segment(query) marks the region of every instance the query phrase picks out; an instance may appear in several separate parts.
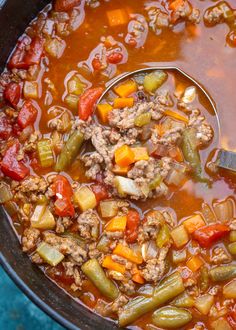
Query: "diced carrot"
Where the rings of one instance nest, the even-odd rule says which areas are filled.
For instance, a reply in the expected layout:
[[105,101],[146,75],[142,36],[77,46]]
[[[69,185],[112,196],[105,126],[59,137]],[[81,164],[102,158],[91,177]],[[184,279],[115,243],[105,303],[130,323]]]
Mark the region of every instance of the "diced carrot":
[[108,20],[110,26],[113,27],[126,24],[128,21],[128,17],[127,13],[125,9],[114,9],[116,10],[111,10],[106,12]]
[[174,159],[178,162],[183,162],[184,159],[183,154],[180,148],[176,146],[177,147],[170,148],[169,152],[169,156]]
[[125,258],[128,260],[137,264],[141,264],[143,261],[142,256],[139,254],[138,254],[129,248],[129,247],[122,245],[120,242],[113,251],[113,253]]
[[173,111],[169,109],[166,109],[164,112],[165,115],[184,122],[187,123],[189,122],[188,118],[183,114],[179,113],[180,112]]
[[115,98],[114,101],[114,108],[119,108],[117,109],[128,107],[132,107],[134,103],[134,98],[130,97],[131,98]]
[[118,263],[112,260],[111,256],[106,256],[103,261],[102,264],[103,267],[108,269],[116,271],[122,274],[126,273],[125,272],[125,266]]
[[194,232],[196,230],[206,225],[205,222],[200,214],[197,214],[187,219],[183,222],[183,224],[185,228],[190,234]]
[[134,162],[136,162],[140,160],[148,160],[149,158],[148,151],[147,153],[147,148],[143,147],[134,147],[136,148],[131,148],[134,153]]
[[193,256],[192,258],[187,261],[186,265],[192,272],[196,272],[204,263],[204,261],[198,256]]
[[174,0],[174,1],[170,3],[169,7],[170,9],[175,11],[179,9],[178,8],[182,6],[184,2],[183,0]]
[[117,231],[124,231],[126,227],[127,217],[125,216],[121,216],[123,217],[116,217],[110,220],[106,226],[106,228],[105,226],[106,231],[116,232]]
[[109,114],[112,110],[113,109],[111,105],[109,104],[98,104],[97,107],[97,113],[99,118],[103,124],[109,123],[108,122],[108,116]]
[[137,273],[133,275],[132,278],[133,281],[139,284],[144,284],[145,283],[145,279],[142,277],[140,273]]
[[122,167],[117,164],[116,163],[112,170],[113,173],[121,175],[126,175],[130,169],[130,166],[128,166]]
[[137,91],[137,85],[135,81],[133,80],[129,80],[121,84],[114,88],[115,92],[121,97],[127,97],[131,94]]
[[126,145],[123,145],[115,151],[115,161],[119,166],[124,167],[128,166],[133,163],[134,163],[135,156],[134,153],[130,147]]

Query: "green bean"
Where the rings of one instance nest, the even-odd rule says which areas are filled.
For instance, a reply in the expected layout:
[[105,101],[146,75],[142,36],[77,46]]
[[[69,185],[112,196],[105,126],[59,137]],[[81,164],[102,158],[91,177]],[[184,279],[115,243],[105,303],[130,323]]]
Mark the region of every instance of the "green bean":
[[230,242],[236,242],[236,230],[234,230],[230,232],[229,238]]
[[170,242],[170,232],[168,226],[165,224],[163,224],[159,232],[158,233],[156,241],[156,245],[160,248],[161,248],[165,245]]
[[119,292],[117,288],[113,282],[109,279],[107,277],[104,271],[96,259],[90,259],[90,260],[83,264],[81,268],[83,272],[93,283],[103,295],[113,300],[117,298],[119,293]]
[[176,297],[174,301],[172,303],[174,306],[182,308],[193,307],[195,302],[195,301],[187,292],[183,292],[183,293]]
[[152,318],[153,323],[157,326],[163,328],[177,329],[185,325],[191,321],[192,317],[191,313],[184,309],[173,307],[164,307],[154,312]]
[[207,267],[202,267],[200,271],[200,279],[199,277],[200,287],[201,291],[204,292],[208,289],[209,285],[209,276]]
[[184,291],[184,287],[182,279],[179,273],[176,272],[169,276],[164,280],[155,288],[152,297],[141,297],[139,296],[133,299],[128,303],[124,306],[123,310],[119,314],[119,325],[122,327],[127,325],[131,323],[140,317],[144,314],[151,311],[177,296]]
[[194,128],[190,128],[188,129],[187,129],[183,132],[182,149],[185,160],[190,164],[194,172],[194,176],[197,180],[204,181],[202,175],[202,171],[200,155],[197,146],[196,137],[196,133]]
[[84,140],[84,136],[83,135],[79,130],[75,130],[66,142],[59,156],[58,157],[57,162],[55,168],[55,170],[59,172],[64,170],[70,166],[77,156]]
[[221,266],[211,269],[209,272],[210,277],[213,282],[220,282],[224,281],[229,280],[236,277],[236,266],[234,265],[230,266]]

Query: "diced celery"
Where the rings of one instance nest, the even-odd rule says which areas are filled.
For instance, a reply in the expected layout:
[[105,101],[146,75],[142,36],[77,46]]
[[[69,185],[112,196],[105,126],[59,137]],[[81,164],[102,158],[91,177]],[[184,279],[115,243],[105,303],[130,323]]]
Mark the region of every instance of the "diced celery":
[[213,321],[212,323],[211,321],[211,328],[215,330],[233,330],[233,329],[229,324],[225,318],[221,317],[222,318],[218,318],[218,319]]
[[188,234],[186,230],[182,224],[171,231],[171,236],[177,248],[179,248],[183,246],[187,243],[189,239]]
[[98,243],[97,242],[97,246],[96,248],[100,251],[104,253],[108,253],[109,251],[109,245],[110,241],[108,237],[105,235],[101,236],[101,237]]
[[43,209],[43,205],[39,205],[35,208],[42,207],[42,209],[40,210],[39,211],[39,216],[37,222],[35,217],[32,221],[32,217],[31,219],[31,226],[34,228],[46,230],[50,230],[54,228],[56,224],[53,214],[51,212],[47,206],[46,210],[41,215],[41,210],[44,210]]
[[84,90],[85,85],[81,81],[78,75],[74,75],[67,83],[68,93],[71,94],[78,96],[82,94]]
[[117,190],[119,194],[123,197],[124,197],[127,195],[141,196],[140,195],[140,191],[134,180],[127,178],[119,176],[116,176],[114,180],[114,183]]
[[104,200],[100,202],[100,208],[101,216],[104,218],[108,218],[116,216],[118,212],[118,205],[117,201],[113,200]]
[[141,114],[135,118],[134,122],[135,126],[141,127],[150,123],[151,119],[151,113],[144,113],[142,114]]
[[37,252],[43,260],[49,264],[54,267],[58,264],[64,259],[64,255],[61,253],[56,249],[48,244],[44,242],[42,242],[38,247],[36,251],[38,251]]
[[51,167],[54,163],[54,156],[52,151],[51,144],[50,140],[46,139],[44,139],[37,142],[37,149],[40,162],[41,166],[44,168]]
[[181,250],[172,250],[172,260],[174,264],[176,264],[181,263],[185,261],[187,257],[187,253],[185,248],[184,250],[180,251]]
[[233,279],[232,281],[226,284],[223,288],[223,294],[225,298],[232,299],[236,299],[236,279]]
[[87,186],[82,186],[84,187],[80,187],[75,191],[74,196],[74,203],[79,206],[82,211],[88,210],[89,209],[93,209],[97,204],[96,197],[92,190]]
[[150,190],[156,189],[161,184],[162,180],[162,178],[160,174],[156,174],[158,175],[150,182],[149,187]]
[[229,238],[230,242],[236,242],[236,230],[232,230],[234,231],[230,231],[230,233]]
[[209,294],[205,294],[205,295],[200,296],[196,298],[195,305],[195,306],[199,311],[201,313],[204,315],[207,315],[209,312],[214,302],[214,298],[213,296]]
[[164,71],[158,70],[157,70],[147,75],[146,75],[144,79],[144,83],[143,83],[145,91],[152,93],[156,91],[156,89],[160,87],[165,81],[167,79],[167,75]]
[[53,57],[58,58],[60,58],[63,54],[64,51],[66,47],[66,42],[60,38],[59,37],[55,37],[57,38],[48,39],[45,44],[45,49],[47,53]]
[[37,99],[39,95],[38,94],[38,83],[34,81],[25,81],[24,83],[23,94],[24,92],[24,97],[27,99]]
[[156,243],[159,248],[161,248],[165,245],[170,242],[170,234],[168,226],[165,224],[164,223],[159,231],[157,236]]
[[232,255],[236,255],[236,242],[232,242],[234,243],[231,243],[228,245],[228,249],[229,251]]
[[79,100],[78,96],[70,94],[66,95],[66,96],[64,100],[65,102],[68,106],[70,108],[74,110],[76,110],[78,106],[78,100]]
[[42,205],[37,205],[35,208],[33,213],[31,217],[31,224],[33,224],[39,222],[43,215],[46,209],[46,204],[40,204]]

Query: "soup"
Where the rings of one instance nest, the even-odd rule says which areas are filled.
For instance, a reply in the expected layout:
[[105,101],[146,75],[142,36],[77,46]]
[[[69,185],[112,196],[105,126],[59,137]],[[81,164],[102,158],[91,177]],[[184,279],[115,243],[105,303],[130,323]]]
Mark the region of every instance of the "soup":
[[[224,2],[192,0],[156,1],[100,1],[56,0],[52,5],[48,5],[29,26],[16,45],[0,78],[1,111],[0,115],[1,175],[0,199],[18,236],[22,248],[47,276],[80,303],[100,315],[123,327],[143,329],[236,329],[236,267],[235,178],[233,162],[226,164],[225,156],[234,158],[234,154],[219,149],[233,150],[235,137],[233,115],[236,98],[233,88],[235,82],[236,12],[233,1]],[[204,91],[179,69],[183,70],[199,82],[214,100],[218,113],[214,111],[213,104]],[[134,74],[114,82],[118,76],[135,70]]]

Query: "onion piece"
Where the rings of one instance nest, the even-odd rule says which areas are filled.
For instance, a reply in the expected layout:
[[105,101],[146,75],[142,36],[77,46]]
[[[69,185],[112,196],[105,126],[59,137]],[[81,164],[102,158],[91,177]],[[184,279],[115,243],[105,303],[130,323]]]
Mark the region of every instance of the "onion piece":
[[0,185],[0,203],[4,203],[10,201],[13,197],[12,193],[9,186],[5,183],[3,181]]
[[234,203],[232,199],[227,199],[221,202],[213,204],[214,211],[218,220],[223,223],[228,221],[232,219],[234,214]]
[[185,103],[191,103],[195,100],[196,96],[196,90],[195,86],[189,86],[191,87],[187,87],[182,98],[182,101]]
[[118,212],[118,206],[117,201],[113,200],[104,200],[100,202],[100,208],[101,216],[104,218],[108,218],[116,216]]
[[184,181],[185,177],[184,173],[181,172],[174,169],[171,169],[168,174],[165,180],[165,182],[167,185],[171,185],[180,186],[183,181]]
[[157,247],[154,241],[149,241],[151,242],[146,242],[142,244],[141,250],[142,256],[144,260],[145,261],[156,258],[158,251]]
[[116,176],[114,180],[114,183],[117,189],[119,194],[122,196],[130,195],[137,196],[137,197],[141,195],[141,191],[140,190],[134,181],[134,180],[120,176]]

